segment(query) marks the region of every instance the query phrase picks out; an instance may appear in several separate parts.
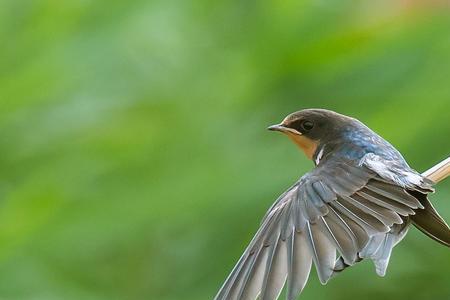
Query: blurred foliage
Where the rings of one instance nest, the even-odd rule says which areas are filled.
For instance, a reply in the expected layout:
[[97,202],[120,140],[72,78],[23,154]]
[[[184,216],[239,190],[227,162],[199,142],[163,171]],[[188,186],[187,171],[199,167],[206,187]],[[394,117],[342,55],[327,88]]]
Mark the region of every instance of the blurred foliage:
[[[301,108],[318,107],[332,109],[359,118],[399,148],[413,167],[423,171],[447,156],[450,145],[449,111],[450,107],[450,10],[448,1],[314,1],[310,0],[208,1],[126,1],[56,0],[20,1],[0,1],[0,229],[0,299],[40,300],[119,299],[211,299],[248,243],[266,209],[278,195],[312,166],[285,137],[265,131],[266,126]],[[450,251],[412,229],[406,239],[395,249],[386,279],[378,278],[368,261],[353,267],[322,287],[313,273],[301,299],[397,299],[442,299],[450,297]],[[450,220],[450,184],[443,182],[432,199],[443,216]]]

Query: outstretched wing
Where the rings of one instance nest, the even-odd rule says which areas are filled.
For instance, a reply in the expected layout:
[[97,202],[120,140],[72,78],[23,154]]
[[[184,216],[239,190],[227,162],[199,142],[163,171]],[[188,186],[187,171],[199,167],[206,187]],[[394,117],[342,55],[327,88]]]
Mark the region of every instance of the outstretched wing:
[[216,300],[248,299],[253,300],[259,295],[261,300],[276,299],[287,280],[287,300],[295,299],[306,284],[312,264],[316,267],[319,279],[324,284],[329,280],[335,269],[342,269],[342,265],[349,266],[366,257],[375,260],[378,274],[383,275],[393,246],[406,232],[401,225],[406,216],[414,214],[414,210],[423,207],[417,199],[406,192],[403,188],[385,176],[381,177],[375,170],[353,161],[337,160],[329,160],[322,163],[309,173],[304,176],[276,200],[265,216],[259,229],[240,259],[216,296]]

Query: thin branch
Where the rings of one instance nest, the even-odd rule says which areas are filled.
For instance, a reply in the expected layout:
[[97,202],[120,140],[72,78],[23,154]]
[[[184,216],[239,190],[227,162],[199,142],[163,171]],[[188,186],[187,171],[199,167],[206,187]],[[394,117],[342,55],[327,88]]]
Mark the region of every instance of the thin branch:
[[422,175],[430,179],[436,183],[437,183],[443,180],[450,175],[450,157],[448,157],[448,158],[424,172],[423,171]]

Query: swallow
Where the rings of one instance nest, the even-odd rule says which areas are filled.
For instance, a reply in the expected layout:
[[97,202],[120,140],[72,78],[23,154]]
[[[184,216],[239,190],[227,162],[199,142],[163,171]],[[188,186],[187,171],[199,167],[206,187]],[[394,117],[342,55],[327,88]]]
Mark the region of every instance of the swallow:
[[434,192],[434,183],[410,167],[397,149],[357,119],[323,109],[306,109],[288,115],[281,123],[267,128],[287,135],[316,166],[303,176],[276,200],[265,215],[257,232],[217,294],[214,300],[230,300],[255,299],[268,300],[277,299],[286,282],[286,294],[288,300],[296,299],[305,286],[311,269],[314,264],[321,284],[326,284],[328,280],[345,269],[365,259],[373,260],[378,276],[385,275],[393,247],[402,240],[411,224],[437,242],[450,248],[450,228],[428,200],[427,195]]

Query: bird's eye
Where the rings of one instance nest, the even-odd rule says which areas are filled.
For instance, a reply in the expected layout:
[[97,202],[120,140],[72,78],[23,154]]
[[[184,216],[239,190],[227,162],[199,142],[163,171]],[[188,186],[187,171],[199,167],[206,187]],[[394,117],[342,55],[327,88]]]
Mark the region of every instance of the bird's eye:
[[306,131],[307,131],[311,130],[314,126],[314,123],[310,121],[304,121],[301,123],[301,127]]

